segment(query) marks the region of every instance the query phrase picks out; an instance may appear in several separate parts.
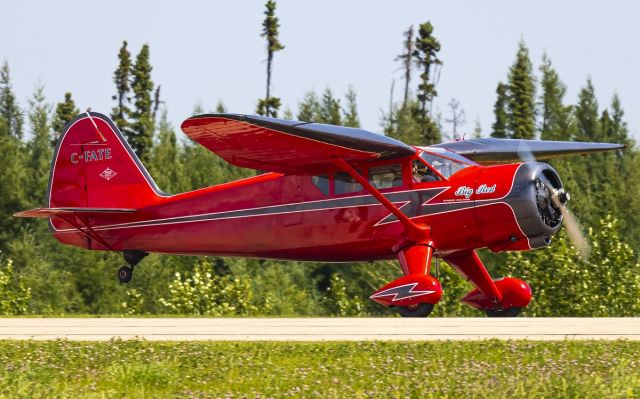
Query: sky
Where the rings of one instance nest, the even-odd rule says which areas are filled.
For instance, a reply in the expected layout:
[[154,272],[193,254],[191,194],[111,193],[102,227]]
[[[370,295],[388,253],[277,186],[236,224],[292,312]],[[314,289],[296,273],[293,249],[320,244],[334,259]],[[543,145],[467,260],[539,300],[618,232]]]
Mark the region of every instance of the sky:
[[[593,80],[600,107],[608,106],[615,92],[620,96],[630,131],[639,140],[640,134],[640,79],[636,76],[640,68],[640,3],[629,1],[471,1],[336,1],[278,0],[276,13],[281,22],[280,39],[286,49],[275,54],[272,93],[296,114],[298,103],[309,90],[320,92],[328,87],[342,98],[350,85],[356,90],[362,128],[380,133],[382,112],[389,107],[392,83],[395,79],[394,102],[402,99],[402,72],[395,58],[402,50],[403,30],[429,20],[442,47],[439,57],[443,62],[434,105],[446,119],[450,112],[447,104],[455,97],[465,111],[467,123],[459,129],[471,133],[477,119],[485,136],[490,133],[497,82],[505,80],[520,40],[526,41],[537,76],[543,53],[547,53],[568,90],[564,101],[574,104],[589,75]],[[169,119],[177,130],[181,122],[191,115],[196,103],[211,111],[220,99],[232,113],[254,113],[258,99],[265,96],[266,64],[266,42],[260,36],[265,0],[225,1],[132,1],[112,0],[108,2],[6,0],[0,7],[0,61],[8,61],[14,90],[23,108],[39,82],[44,84],[47,100],[53,104],[63,100],[64,92],[71,91],[78,107],[109,114],[115,89],[112,79],[122,41],[127,40],[134,57],[145,42],[150,45],[153,81],[161,87]],[[445,133],[450,133],[452,127],[445,123]]]

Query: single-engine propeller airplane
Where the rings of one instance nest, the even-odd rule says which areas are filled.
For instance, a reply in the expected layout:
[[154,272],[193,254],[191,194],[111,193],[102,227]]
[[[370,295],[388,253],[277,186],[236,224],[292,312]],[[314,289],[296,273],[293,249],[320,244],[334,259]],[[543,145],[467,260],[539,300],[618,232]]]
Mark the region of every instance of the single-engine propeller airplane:
[[564,205],[569,198],[556,171],[546,163],[534,161],[570,154],[581,154],[623,148],[619,144],[514,140],[481,138],[416,148],[386,136],[354,128],[238,114],[209,114],[190,117],[181,126],[186,135],[233,165],[267,172],[257,176],[175,195],[164,194],[157,186],[113,122],[104,115],[88,111],[69,122],[61,133],[53,158],[47,196],[48,207],[19,212],[14,216],[48,218],[53,236],[62,243],[87,249],[123,252],[127,264],[117,271],[121,283],[130,281],[134,268],[148,253],[228,256],[328,262],[368,261],[398,258],[404,276],[380,288],[369,298],[406,316],[427,316],[442,296],[441,283],[429,273],[433,256],[444,260],[476,287],[461,300],[491,316],[514,316],[531,301],[531,288],[522,280],[510,277],[493,280],[475,251],[483,247],[495,252],[530,250],[547,246],[564,221],[572,220]]

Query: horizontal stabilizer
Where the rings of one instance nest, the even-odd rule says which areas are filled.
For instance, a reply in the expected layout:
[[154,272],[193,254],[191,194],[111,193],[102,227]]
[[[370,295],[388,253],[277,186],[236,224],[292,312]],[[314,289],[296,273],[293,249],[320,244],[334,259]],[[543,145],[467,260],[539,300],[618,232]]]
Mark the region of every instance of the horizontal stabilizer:
[[482,164],[493,164],[523,161],[545,160],[566,155],[583,155],[595,152],[623,149],[626,145],[611,143],[601,143],[566,141],[553,141],[488,138],[478,138],[434,145],[434,147],[444,148]]
[[14,214],[15,217],[46,218],[69,216],[81,216],[88,217],[135,213],[137,209],[117,208],[89,208],[71,207],[69,208],[37,208],[20,212]]

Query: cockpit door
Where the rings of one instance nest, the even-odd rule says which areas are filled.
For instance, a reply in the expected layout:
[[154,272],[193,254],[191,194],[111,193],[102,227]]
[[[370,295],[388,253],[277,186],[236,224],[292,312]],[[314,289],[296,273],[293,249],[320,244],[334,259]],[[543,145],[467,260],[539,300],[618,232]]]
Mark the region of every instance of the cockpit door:
[[282,190],[282,197],[283,203],[287,204],[285,212],[282,218],[282,226],[291,226],[301,224],[303,220],[303,212],[300,211],[302,199],[302,189],[299,176],[289,176],[284,179]]

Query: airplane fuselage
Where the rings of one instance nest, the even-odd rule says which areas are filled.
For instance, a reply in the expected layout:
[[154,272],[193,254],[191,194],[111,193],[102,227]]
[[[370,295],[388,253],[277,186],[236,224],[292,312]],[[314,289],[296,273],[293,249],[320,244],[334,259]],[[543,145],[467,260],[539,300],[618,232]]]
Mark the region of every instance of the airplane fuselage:
[[[96,221],[93,229],[114,250],[138,250],[148,252],[232,256],[332,262],[392,259],[403,227],[392,214],[365,190],[337,195],[334,187],[323,187],[317,182],[318,176],[268,173],[249,178],[176,195],[162,195],[155,203],[140,209],[135,214]],[[513,193],[516,174],[522,163],[497,166],[472,166],[456,173],[447,180],[422,183],[412,182],[410,172],[406,173],[400,186],[380,191],[413,220],[430,226],[437,257],[461,250],[488,247],[495,251],[531,248],[531,244],[519,225],[511,203],[504,199]],[[107,249],[58,219],[53,225],[55,237],[65,243],[85,248]],[[326,185],[336,183],[327,177]]]

